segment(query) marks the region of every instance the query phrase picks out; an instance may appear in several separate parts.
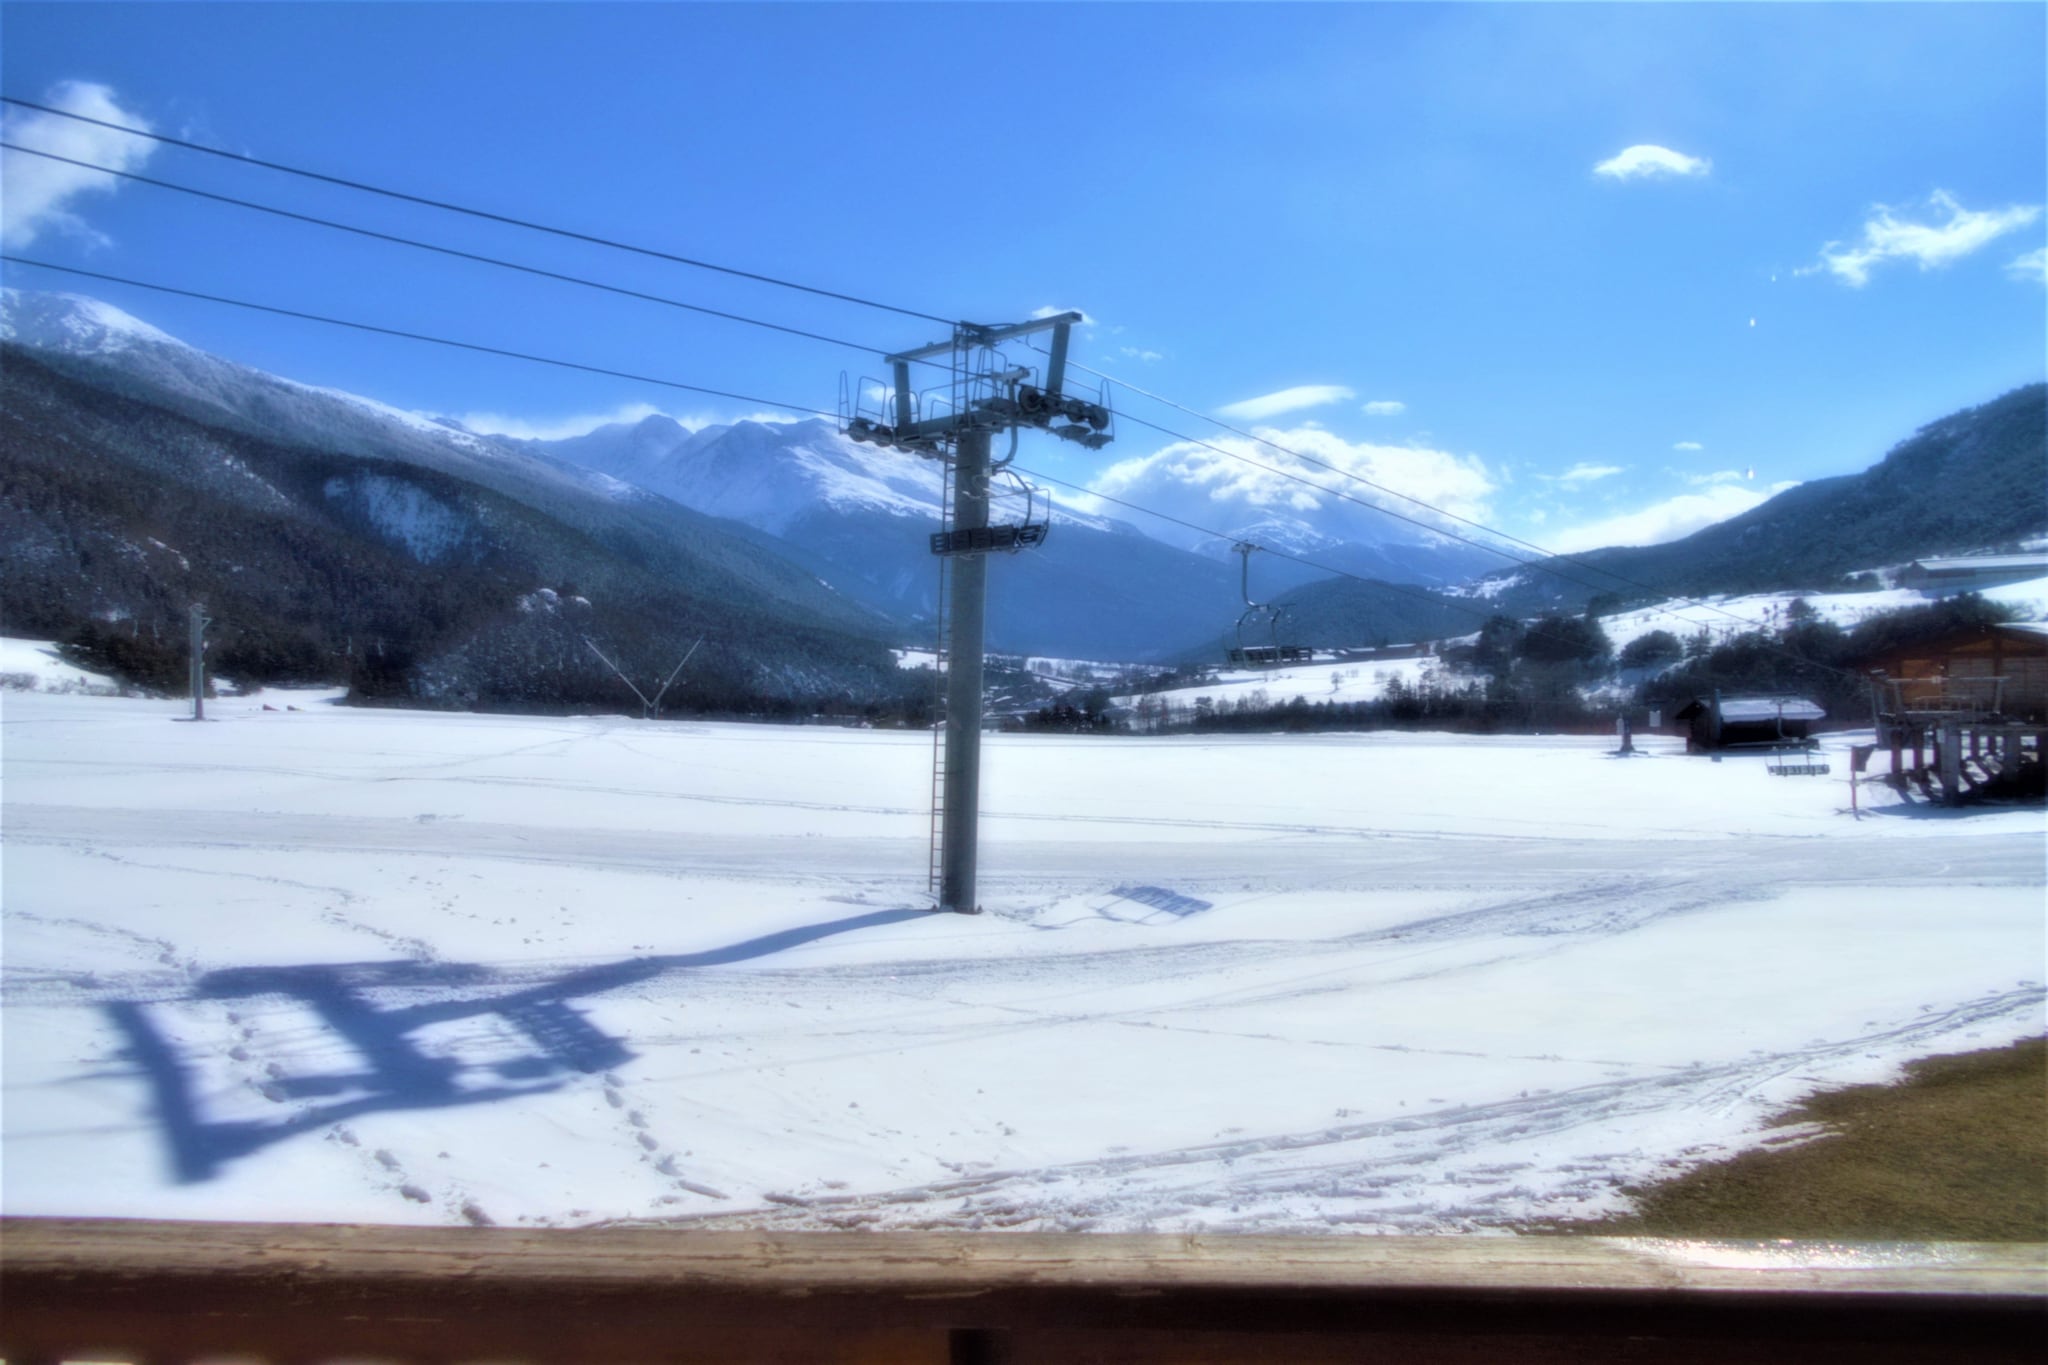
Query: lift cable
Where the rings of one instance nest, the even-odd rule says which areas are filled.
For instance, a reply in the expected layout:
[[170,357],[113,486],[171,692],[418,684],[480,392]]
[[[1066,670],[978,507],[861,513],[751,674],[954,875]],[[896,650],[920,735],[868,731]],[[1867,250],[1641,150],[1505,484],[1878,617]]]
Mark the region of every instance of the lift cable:
[[[374,239],[668,306],[879,356],[890,354],[885,349],[619,286],[357,226],[100,165],[0,140],[0,147],[204,199]],[[1547,572],[1595,592],[1599,586],[1365,499],[1175,431],[1124,411],[1116,415],[1173,439],[1197,445],[1252,466],[1505,558],[1514,564]],[[1480,530],[1547,555],[1549,551],[1376,482],[1334,464],[1291,449],[1074,361],[1070,365],[1151,399],[1296,458]],[[1596,572],[1609,572],[1587,564]]]
[[[1,147],[186,194],[354,234],[647,301],[879,356],[890,354],[886,349],[601,282],[334,221],[1,141]],[[264,167],[436,207],[590,241],[821,294],[949,325],[943,318],[644,249],[290,167],[2,95],[5,102]],[[1618,572],[1565,555],[1392,488],[1336,464],[1296,450],[1075,360],[1070,366],[1315,467],[1321,468],[1538,554],[1604,575],[1620,584],[1655,593],[1664,591]],[[1570,574],[1327,486],[1122,411],[1126,420],[1376,511],[1598,593],[1602,588]],[[1748,625],[1746,619],[1705,602],[1680,598],[1683,603]]]
[[50,114],[240,163],[405,202],[732,276],[952,327],[952,319],[761,273],[437,199],[268,160],[7,95],[0,95],[0,103]]
[[806,415],[836,419],[836,413],[807,406],[545,356],[317,314],[159,284],[1,253],[0,261],[102,280],[107,282],[303,320],[606,376],[712,396]]
[[136,173],[119,170],[0,140],[0,147],[191,196],[408,247],[620,295],[879,356],[888,354],[881,348],[586,278],[414,239],[252,201]]

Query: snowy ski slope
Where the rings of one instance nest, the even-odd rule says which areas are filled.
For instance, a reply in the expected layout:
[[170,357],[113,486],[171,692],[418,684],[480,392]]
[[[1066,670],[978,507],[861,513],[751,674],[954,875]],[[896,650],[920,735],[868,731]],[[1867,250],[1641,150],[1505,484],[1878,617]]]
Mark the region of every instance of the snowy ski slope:
[[1466,1231],[1617,1208],[1619,1185],[1766,1137],[1765,1116],[1815,1086],[1883,1078],[1917,1055],[1997,1045],[2044,1030],[2044,817],[2038,808],[1955,814],[1899,805],[1873,784],[1852,819],[1840,752],[1830,779],[1772,779],[1759,761],[1688,759],[1661,737],[1627,760],[1606,740],[1405,735],[1128,739],[991,736],[986,755],[982,917],[923,911],[928,737],[917,733],[349,710],[292,692],[210,702],[208,724],[179,723],[185,703],[29,692],[4,695],[4,1206],[6,1213],[533,1224],[676,1218],[763,1226],[1320,1231]]

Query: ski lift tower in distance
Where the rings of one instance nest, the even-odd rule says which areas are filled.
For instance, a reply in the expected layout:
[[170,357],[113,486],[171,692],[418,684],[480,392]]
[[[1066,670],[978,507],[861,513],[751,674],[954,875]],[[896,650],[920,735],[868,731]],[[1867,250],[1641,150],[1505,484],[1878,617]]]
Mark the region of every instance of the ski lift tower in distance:
[[[1113,439],[1105,393],[1089,399],[1066,392],[1066,363],[1071,329],[1084,315],[1068,312],[1010,325],[956,324],[949,339],[887,357],[894,381],[885,385],[863,378],[854,393],[841,375],[841,430],[852,439],[939,460],[947,466],[952,500],[945,524],[930,537],[930,551],[952,565],[953,587],[942,606],[941,658],[948,658],[943,759],[938,792],[941,810],[936,893],[939,909],[977,913],[978,800],[988,553],[1042,545],[1049,530],[1049,508],[1041,520],[1030,501],[1017,521],[991,524],[992,484],[1014,457],[1021,428],[1044,430],[1094,451]],[[1047,331],[1052,334],[1042,381],[1030,367],[1013,367],[999,349],[1003,344]],[[920,394],[911,387],[911,365],[938,364],[949,371],[945,384]],[[991,459],[993,436],[1008,432],[1010,448],[1000,461]]]
[[1256,602],[1249,593],[1249,556],[1260,547],[1241,540],[1232,547],[1241,557],[1241,591],[1246,608],[1237,621],[1237,645],[1228,650],[1229,661],[1236,665],[1265,668],[1287,663],[1311,661],[1313,653],[1311,647],[1280,643],[1280,624],[1286,613],[1284,606]]

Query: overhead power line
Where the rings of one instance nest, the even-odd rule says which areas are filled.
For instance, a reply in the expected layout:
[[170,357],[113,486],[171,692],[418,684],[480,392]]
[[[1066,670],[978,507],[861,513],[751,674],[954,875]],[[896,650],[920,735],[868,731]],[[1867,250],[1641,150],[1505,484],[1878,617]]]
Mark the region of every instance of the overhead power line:
[[626,252],[922,320],[951,328],[954,320],[837,291],[662,250],[437,199],[265,159],[90,116],[12,96],[0,95],[1,103],[82,122],[226,160],[417,205]]
[[646,301],[874,355],[888,354],[882,348],[590,279],[349,224],[89,162],[0,140],[0,148],[67,164],[186,195],[403,246]]
[[339,327],[638,382],[814,416],[836,418],[836,413],[796,404],[561,359],[253,302],[5,254],[0,261],[95,279],[132,287]]

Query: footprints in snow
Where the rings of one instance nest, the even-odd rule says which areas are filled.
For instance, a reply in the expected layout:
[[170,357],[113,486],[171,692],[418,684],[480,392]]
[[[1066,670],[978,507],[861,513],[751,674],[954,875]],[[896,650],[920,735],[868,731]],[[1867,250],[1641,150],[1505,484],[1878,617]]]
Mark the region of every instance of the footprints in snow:
[[[687,1151],[680,1154],[664,1145],[649,1129],[649,1122],[641,1110],[629,1107],[620,1079],[614,1071],[603,1074],[601,1092],[608,1107],[621,1113],[623,1122],[642,1152],[641,1160],[651,1165],[652,1169],[671,1182],[676,1189],[705,1198],[727,1201],[731,1196],[716,1189],[688,1179],[682,1173],[680,1158],[690,1155]],[[680,1201],[679,1194],[660,1196],[659,1203],[672,1204]]]
[[[421,1181],[410,1174],[404,1162],[387,1147],[363,1154],[360,1137],[347,1124],[336,1124],[328,1131],[327,1140],[359,1152],[366,1172],[374,1182],[408,1202],[429,1205],[438,1204],[450,1223],[458,1219],[473,1226],[495,1226],[496,1220],[478,1203],[455,1188],[437,1199]],[[443,1151],[438,1154],[441,1159],[450,1159],[450,1153]]]

